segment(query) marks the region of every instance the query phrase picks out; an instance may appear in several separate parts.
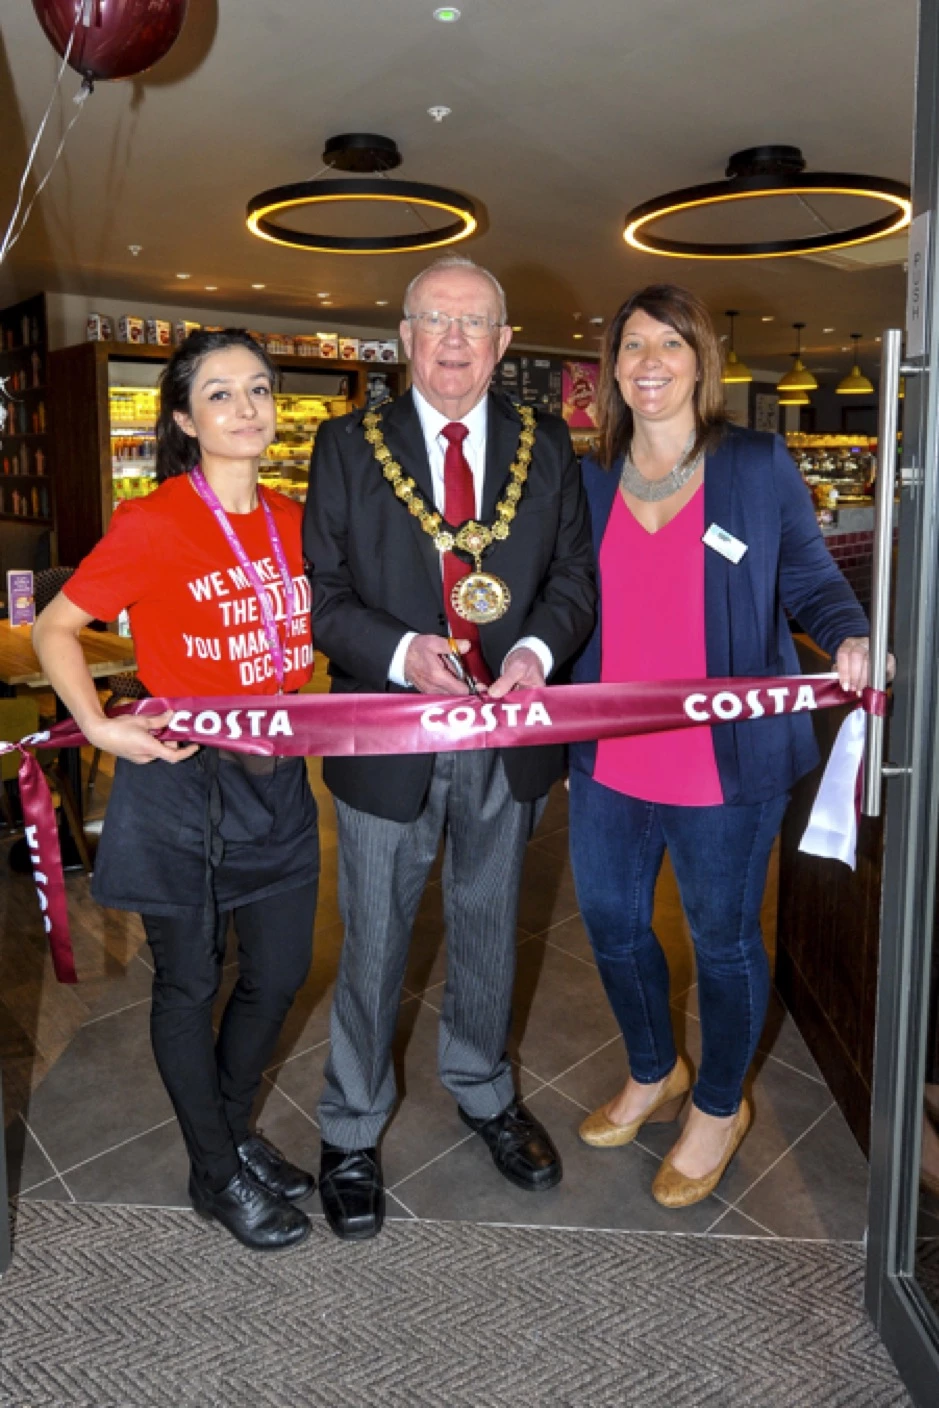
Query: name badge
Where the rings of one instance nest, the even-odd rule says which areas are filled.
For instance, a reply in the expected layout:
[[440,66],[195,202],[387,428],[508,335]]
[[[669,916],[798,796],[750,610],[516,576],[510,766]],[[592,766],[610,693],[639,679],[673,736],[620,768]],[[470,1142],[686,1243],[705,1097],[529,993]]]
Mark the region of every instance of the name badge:
[[738,564],[748,550],[748,545],[735,537],[715,523],[712,523],[702,537],[703,543],[734,564]]

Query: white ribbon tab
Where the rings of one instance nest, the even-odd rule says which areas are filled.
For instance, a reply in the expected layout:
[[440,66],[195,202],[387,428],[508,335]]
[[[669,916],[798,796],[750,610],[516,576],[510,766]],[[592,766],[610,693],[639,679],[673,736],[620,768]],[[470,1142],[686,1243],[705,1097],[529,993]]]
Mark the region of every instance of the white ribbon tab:
[[800,851],[826,858],[841,860],[853,870],[856,865],[857,831],[857,813],[856,802],[859,771],[863,761],[866,729],[866,716],[863,708],[852,710],[842,723],[822,778],[808,824],[799,846]]

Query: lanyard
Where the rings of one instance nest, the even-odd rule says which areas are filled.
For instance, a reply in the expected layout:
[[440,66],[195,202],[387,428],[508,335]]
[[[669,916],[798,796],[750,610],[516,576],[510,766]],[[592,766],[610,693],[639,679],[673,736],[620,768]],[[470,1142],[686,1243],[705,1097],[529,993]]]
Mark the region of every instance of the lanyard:
[[[279,693],[283,692],[285,676],[285,647],[280,637],[269,596],[217,496],[204,476],[199,465],[189,475],[196,491],[215,516],[234,554],[255,592],[264,623]],[[295,613],[295,587],[272,511],[258,486],[258,496],[265,515],[272,552],[280,574],[284,591],[286,613],[284,639],[289,640]]]

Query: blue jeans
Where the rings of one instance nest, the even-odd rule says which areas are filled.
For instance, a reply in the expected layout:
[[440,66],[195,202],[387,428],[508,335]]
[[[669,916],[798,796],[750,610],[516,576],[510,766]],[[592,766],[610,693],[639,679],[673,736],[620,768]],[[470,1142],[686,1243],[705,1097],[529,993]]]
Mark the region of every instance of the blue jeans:
[[693,1101],[706,1114],[731,1116],[740,1105],[744,1078],[754,1055],[766,1016],[771,977],[759,922],[769,857],[788,802],[788,794],[754,805],[678,806],[644,802],[608,788],[573,769],[570,780],[570,846],[578,900],[604,986],[624,1037],[634,1080],[654,1084],[668,1074],[677,1060],[669,1004],[669,970],[652,926],[655,884],[667,847],[694,943],[702,1034],[702,1055]]

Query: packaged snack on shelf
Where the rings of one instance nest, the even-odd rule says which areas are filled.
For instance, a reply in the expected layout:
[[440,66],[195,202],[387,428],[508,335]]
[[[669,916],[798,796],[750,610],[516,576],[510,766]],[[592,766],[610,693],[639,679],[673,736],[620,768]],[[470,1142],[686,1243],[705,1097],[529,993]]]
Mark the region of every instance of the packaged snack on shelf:
[[324,359],[338,359],[339,351],[339,342],[338,335],[333,333],[320,333],[320,357]]
[[317,335],[298,335],[294,338],[296,355],[304,357],[320,357],[320,337]]
[[144,344],[145,329],[144,318],[133,315],[124,315],[118,320],[117,335],[117,341],[126,343],[139,344]]
[[177,345],[181,344],[187,338],[190,333],[199,329],[201,325],[197,322],[184,320],[180,320],[175,323],[174,330],[174,338]]
[[399,359],[399,345],[397,339],[382,340],[379,344],[379,360],[386,363],[396,363]]
[[379,361],[381,344],[378,339],[369,339],[367,340],[361,340],[359,346],[359,358],[363,361]]
[[356,338],[346,337],[341,337],[339,340],[339,360],[350,361],[358,360],[360,355],[360,340]]
[[[34,579],[32,571],[22,570],[13,570],[6,573],[9,622],[11,626],[31,626],[35,621]],[[34,488],[30,508],[34,517],[40,516],[40,503],[38,491]]]
[[89,313],[86,322],[86,340],[97,341],[113,341],[113,324],[111,318],[97,313]]
[[151,345],[168,346],[172,344],[172,329],[169,320],[151,319],[146,319],[146,342]]

